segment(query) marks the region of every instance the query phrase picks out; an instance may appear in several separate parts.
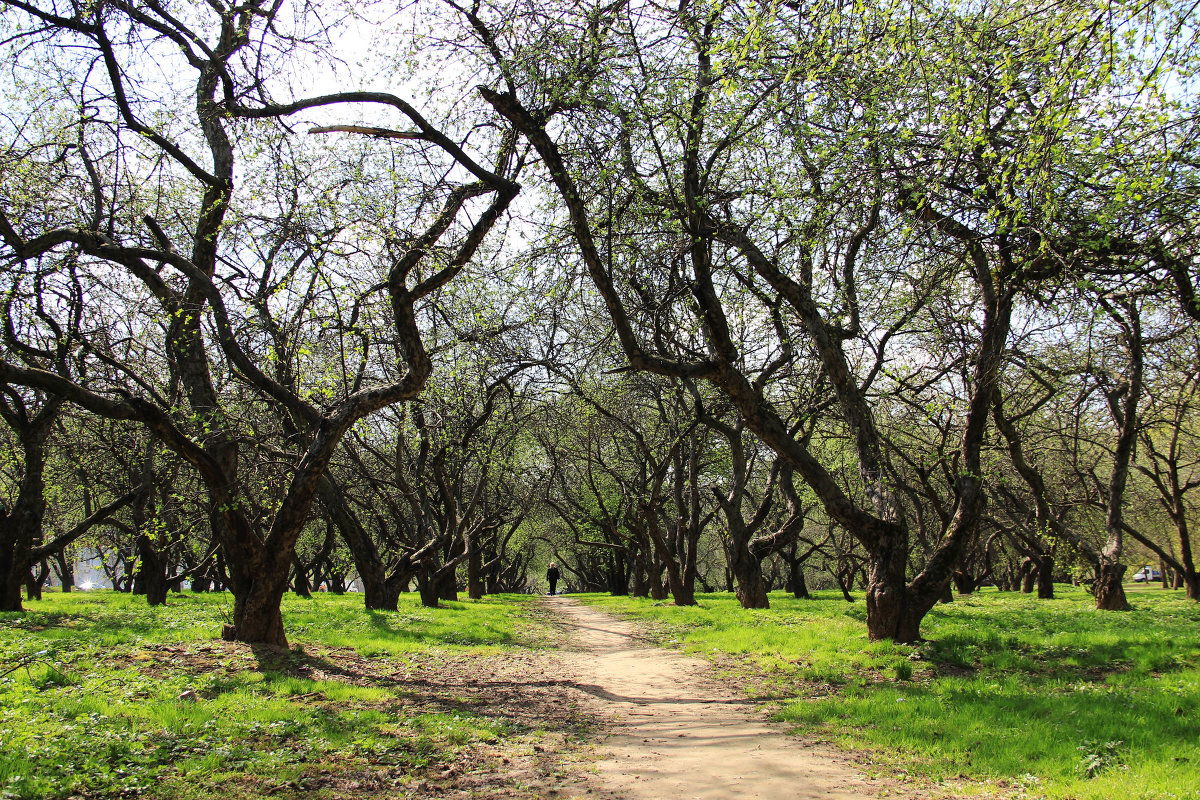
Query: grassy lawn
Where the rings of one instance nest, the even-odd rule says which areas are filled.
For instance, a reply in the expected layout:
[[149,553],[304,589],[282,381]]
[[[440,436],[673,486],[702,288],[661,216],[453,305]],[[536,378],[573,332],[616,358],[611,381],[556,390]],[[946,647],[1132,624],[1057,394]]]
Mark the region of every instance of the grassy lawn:
[[0,798],[134,797],[201,798],[396,796],[429,775],[452,769],[464,751],[512,735],[508,722],[498,716],[474,713],[469,702],[446,702],[424,683],[410,678],[498,656],[546,635],[526,597],[507,597],[448,604],[439,610],[421,609],[414,594],[402,597],[400,613],[364,612],[361,596],[316,595],[311,601],[289,596],[283,609],[292,649],[285,651],[221,642],[216,637],[232,603],[228,595],[172,595],[166,608],[150,609],[142,598],[103,592],[46,595],[44,601],[27,603],[28,614],[0,614]]
[[884,771],[933,783],[967,778],[1007,797],[1091,800],[1200,799],[1200,605],[1155,587],[1131,591],[1132,613],[1096,612],[1086,592],[1064,585],[1055,601],[992,590],[935,608],[921,630],[930,641],[916,647],[866,641],[864,602],[847,604],[836,591],[805,601],[775,592],[770,611],[745,611],[727,594],[701,595],[699,608],[681,608],[646,600],[590,595],[583,599],[607,610],[643,619],[660,642],[713,658],[759,695],[779,703],[778,719],[796,724],[798,732],[816,735],[848,747],[866,748]]

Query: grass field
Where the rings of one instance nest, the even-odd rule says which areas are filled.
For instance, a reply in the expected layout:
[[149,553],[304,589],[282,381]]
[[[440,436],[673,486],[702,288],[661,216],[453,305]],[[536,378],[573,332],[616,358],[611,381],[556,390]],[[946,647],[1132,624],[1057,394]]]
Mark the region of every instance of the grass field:
[[853,748],[865,748],[881,771],[933,783],[966,779],[1004,797],[1037,798],[1195,800],[1200,797],[1200,607],[1176,592],[1152,588],[1131,592],[1132,613],[1095,612],[1090,595],[1071,587],[1056,587],[1060,598],[1046,602],[1027,595],[989,591],[934,608],[921,630],[929,642],[916,647],[866,641],[864,602],[846,603],[838,593],[818,593],[814,600],[797,600],[781,593],[772,594],[770,610],[745,611],[727,594],[701,595],[699,608],[681,608],[646,600],[590,595],[583,599],[604,609],[644,620],[658,641],[713,658],[754,693],[779,703],[778,719],[796,724],[797,730]]
[[104,592],[45,595],[45,600],[28,604],[28,614],[0,616],[0,798],[134,797],[176,798],[343,797],[393,781],[388,797],[428,773],[451,766],[463,749],[513,735],[506,721],[414,692],[405,676],[439,670],[444,663],[484,658],[535,643],[546,630],[535,620],[529,598],[513,597],[449,604],[437,611],[419,607],[415,595],[402,596],[400,613],[364,612],[360,596],[317,595],[310,601],[289,596],[283,609],[292,648],[285,651],[222,642],[215,639],[230,604],[228,595],[173,595],[167,608],[150,609],[142,598]]
[[[536,739],[547,715],[565,706],[562,696],[539,702],[520,679],[521,659],[555,637],[530,597],[508,596],[423,610],[412,595],[402,597],[399,613],[364,612],[357,596],[287,598],[284,611],[292,648],[286,651],[222,642],[215,637],[230,608],[227,595],[172,595],[169,607],[150,609],[140,597],[97,592],[47,596],[23,615],[0,614],[0,798],[324,798],[400,796],[429,779],[420,796],[440,797],[436,775],[450,775],[472,758],[476,771],[498,773],[510,769],[479,755],[488,748]],[[582,599],[613,612],[637,617],[661,644],[704,654],[799,730],[859,750],[867,767],[927,788],[946,781],[951,795],[975,790],[1010,798],[1200,800],[1200,607],[1174,592],[1138,587],[1131,613],[1097,613],[1081,590],[1059,586],[1059,600],[987,592],[935,608],[922,630],[931,641],[916,647],[866,641],[862,600],[849,605],[833,592],[804,602],[776,593],[768,611],[744,611],[730,595],[702,595],[698,609],[592,594]],[[461,693],[487,668],[506,659],[515,676],[506,702],[490,682],[474,697],[448,696],[437,678]]]

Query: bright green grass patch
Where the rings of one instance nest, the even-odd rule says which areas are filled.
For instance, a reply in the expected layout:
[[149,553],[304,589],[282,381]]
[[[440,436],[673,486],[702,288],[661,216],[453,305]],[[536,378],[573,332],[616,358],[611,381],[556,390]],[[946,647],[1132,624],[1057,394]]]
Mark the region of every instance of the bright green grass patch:
[[780,701],[779,718],[850,747],[871,749],[894,769],[936,781],[962,777],[986,781],[1029,798],[1196,800],[1200,797],[1200,606],[1169,590],[1140,592],[1131,598],[1136,610],[1128,613],[1095,612],[1090,595],[1071,587],[1056,587],[1060,599],[1042,602],[1031,596],[990,591],[934,608],[921,629],[930,641],[916,648],[866,640],[864,603],[847,604],[838,593],[820,593],[810,602],[773,593],[769,610],[745,611],[727,594],[701,595],[699,608],[680,608],[644,600],[587,596],[586,601],[646,620],[655,638],[707,656],[733,656],[761,695]]
[[[318,595],[311,600],[287,597],[283,611],[293,649],[286,651],[220,643],[215,639],[231,608],[228,595],[172,595],[168,607],[149,608],[143,598],[100,592],[48,595],[22,615],[0,613],[0,701],[0,798],[132,797],[169,798],[325,796],[307,789],[306,777],[326,771],[388,769],[411,775],[431,764],[452,759],[457,749],[475,741],[492,741],[509,733],[502,722],[461,711],[440,713],[408,696],[403,683],[385,677],[404,670],[411,658],[438,658],[438,653],[499,651],[540,635],[527,597],[505,597],[446,604],[444,609],[423,609],[415,596],[403,596],[399,613],[364,612],[361,596]],[[378,681],[319,680],[296,672],[339,674],[342,651],[366,659]]]

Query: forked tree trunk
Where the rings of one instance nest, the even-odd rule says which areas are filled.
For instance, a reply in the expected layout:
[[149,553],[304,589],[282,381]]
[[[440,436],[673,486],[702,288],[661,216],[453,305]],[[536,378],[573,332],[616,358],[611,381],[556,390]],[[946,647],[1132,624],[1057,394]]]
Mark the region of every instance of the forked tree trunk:
[[29,573],[26,584],[27,599],[31,601],[36,600],[41,600],[45,583],[49,575],[49,567],[43,563],[41,569],[35,573],[32,569]]
[[234,623],[225,625],[222,632],[222,638],[228,641],[237,641],[267,644],[283,648],[288,647],[281,612],[281,605],[287,582],[286,575],[281,579],[257,581],[250,593],[235,595]]
[[367,610],[397,611],[399,591],[388,585],[386,567],[373,540],[346,504],[342,491],[325,475],[318,484],[317,495],[329,516],[330,524],[335,527],[350,551],[358,575],[363,587],[364,603]]
[[[666,577],[667,587],[676,606],[693,606],[697,605],[694,588],[694,583],[685,580],[678,560],[665,556]],[[661,576],[655,582],[661,584]]]
[[373,567],[365,571],[360,568],[358,574],[363,587],[365,609],[370,610],[397,611],[399,592],[395,587],[389,586],[388,582],[381,569],[377,569]]
[[671,595],[676,606],[698,606],[695,596],[694,586],[682,580],[677,567],[668,566],[667,577]]
[[761,561],[757,558],[744,546],[731,548],[732,562],[730,566],[735,580],[737,598],[743,609],[766,609],[770,607],[767,591],[762,575]]
[[235,602],[232,623],[223,626],[222,635],[223,640],[257,643],[286,648],[288,644],[282,619],[281,606],[283,597],[287,591],[291,560],[290,554],[276,554],[266,559],[247,556],[228,560],[227,565]]
[[365,599],[365,608],[369,610],[392,611],[398,611],[398,603],[400,595],[406,587],[406,582],[396,581],[384,581],[382,585],[374,586],[370,597]]

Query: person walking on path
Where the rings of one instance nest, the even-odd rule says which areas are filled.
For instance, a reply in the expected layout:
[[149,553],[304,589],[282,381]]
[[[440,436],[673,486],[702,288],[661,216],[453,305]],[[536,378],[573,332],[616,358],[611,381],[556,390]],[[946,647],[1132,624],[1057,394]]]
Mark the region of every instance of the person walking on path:
[[546,575],[549,585],[549,595],[555,595],[557,584],[561,574],[555,564],[551,562],[547,571]]

